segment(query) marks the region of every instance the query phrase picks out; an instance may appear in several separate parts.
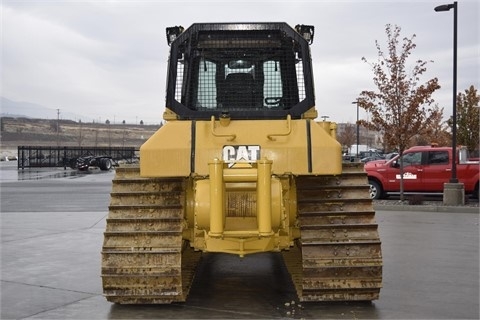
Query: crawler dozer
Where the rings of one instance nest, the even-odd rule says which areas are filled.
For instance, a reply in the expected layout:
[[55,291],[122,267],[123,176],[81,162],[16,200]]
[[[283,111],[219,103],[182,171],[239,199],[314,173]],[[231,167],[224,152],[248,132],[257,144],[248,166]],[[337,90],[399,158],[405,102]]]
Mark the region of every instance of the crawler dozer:
[[203,23],[193,25],[187,29],[180,27],[167,28],[167,41],[170,47],[164,124],[140,149],[140,164],[118,167],[114,178],[102,252],[102,277],[104,294],[108,301],[123,304],[161,304],[185,301],[202,253],[227,253],[241,256],[264,252],[278,252],[283,256],[300,301],[345,301],[378,299],[382,281],[382,262],[381,247],[366,175],[361,163],[342,164],[341,147],[336,140],[336,123],[314,120],[318,117],[314,101],[314,89],[310,48],[314,35],[314,26],[298,25],[294,28],[284,23]]

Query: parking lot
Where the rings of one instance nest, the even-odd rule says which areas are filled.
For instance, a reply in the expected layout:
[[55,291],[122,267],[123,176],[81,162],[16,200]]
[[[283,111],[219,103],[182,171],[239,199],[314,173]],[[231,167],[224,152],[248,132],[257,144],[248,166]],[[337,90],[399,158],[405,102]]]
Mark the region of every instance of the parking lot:
[[379,299],[371,303],[301,303],[297,300],[294,289],[280,255],[275,253],[267,253],[248,256],[244,258],[223,254],[205,254],[200,263],[192,289],[186,302],[170,305],[117,305],[107,302],[102,295],[100,272],[100,254],[113,172],[91,171],[85,174],[80,174],[69,169],[31,170],[18,171],[15,162],[1,162],[0,166],[1,228],[1,319],[150,319],[154,318],[179,319],[259,318],[334,319],[479,319],[479,210],[452,210],[448,212],[434,212],[412,207],[408,210],[376,210],[382,244],[383,262],[383,287]]

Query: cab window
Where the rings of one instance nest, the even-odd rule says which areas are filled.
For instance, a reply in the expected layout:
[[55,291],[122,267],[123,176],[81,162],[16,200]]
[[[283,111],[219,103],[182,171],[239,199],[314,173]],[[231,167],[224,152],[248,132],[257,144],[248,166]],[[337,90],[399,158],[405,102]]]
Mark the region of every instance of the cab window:
[[206,60],[201,60],[198,69],[198,88],[196,104],[197,108],[213,109],[217,107],[217,87],[215,77],[217,70],[216,64],[210,61]]
[[281,106],[283,94],[282,88],[283,86],[282,82],[282,78],[280,69],[280,65],[278,61],[265,61],[263,64],[264,77],[265,79],[263,88],[264,96],[263,102],[264,106],[269,108],[273,107],[277,107]]

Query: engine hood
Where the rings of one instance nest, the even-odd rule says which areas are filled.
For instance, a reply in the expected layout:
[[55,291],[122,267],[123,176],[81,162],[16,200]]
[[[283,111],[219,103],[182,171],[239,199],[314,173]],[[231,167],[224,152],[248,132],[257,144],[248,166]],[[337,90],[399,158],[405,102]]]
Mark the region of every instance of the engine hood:
[[382,167],[389,161],[387,160],[374,160],[366,163],[364,167],[365,169],[369,168]]

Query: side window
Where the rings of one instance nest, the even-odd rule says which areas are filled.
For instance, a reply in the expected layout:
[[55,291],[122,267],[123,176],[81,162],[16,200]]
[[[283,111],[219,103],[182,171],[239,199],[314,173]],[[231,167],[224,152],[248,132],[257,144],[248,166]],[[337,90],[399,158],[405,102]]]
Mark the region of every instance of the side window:
[[280,64],[278,61],[267,61],[263,63],[264,81],[264,100],[263,102],[265,107],[278,107],[282,105],[283,91],[282,87],[283,87],[281,75]]
[[419,165],[421,164],[422,156],[422,152],[413,152],[403,155],[402,159],[404,167],[406,166],[413,165]]
[[198,91],[196,104],[197,108],[202,108],[213,109],[217,107],[217,94],[215,77],[216,73],[216,64],[210,61],[202,60],[199,65],[198,76],[199,79],[198,84]]
[[446,151],[431,151],[429,152],[428,153],[428,164],[433,165],[444,165],[449,163],[449,159],[448,152]]

